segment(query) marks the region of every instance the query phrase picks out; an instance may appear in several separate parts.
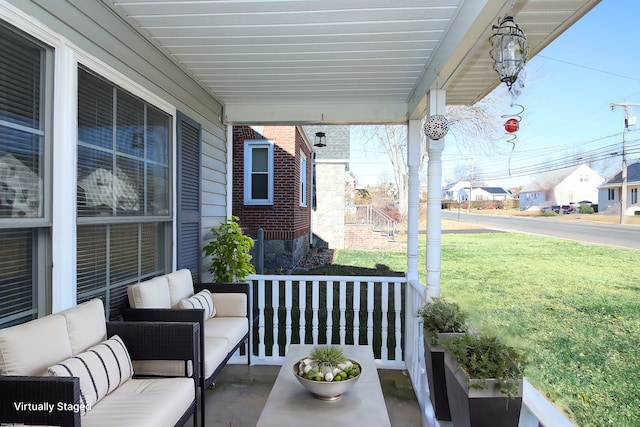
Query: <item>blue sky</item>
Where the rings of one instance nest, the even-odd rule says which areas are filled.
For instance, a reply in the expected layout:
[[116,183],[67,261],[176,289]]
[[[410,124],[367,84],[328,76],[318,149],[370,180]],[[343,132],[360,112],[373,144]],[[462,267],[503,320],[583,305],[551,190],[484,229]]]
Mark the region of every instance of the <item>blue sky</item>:
[[[637,18],[640,14],[640,2],[633,0],[604,0],[529,62],[525,67],[524,88],[514,102],[523,106],[524,110],[521,114],[520,130],[516,133],[515,146],[510,160],[511,145],[505,140],[497,141],[492,149],[475,150],[456,146],[455,142],[447,136],[443,158],[443,181],[450,177],[457,165],[474,165],[488,185],[509,187],[526,184],[542,171],[545,164],[559,164],[582,155],[596,154],[604,160],[594,164],[594,169],[606,178],[621,170],[621,156],[606,156],[606,153],[621,152],[625,110],[622,106],[611,110],[610,103],[640,103],[640,54],[636,48],[640,30]],[[385,156],[368,150],[364,161],[362,148],[352,141],[351,168],[361,182],[374,184],[384,177],[391,180],[391,173],[383,171],[389,167]],[[640,118],[637,126],[630,126],[627,138],[628,159],[640,158]],[[518,112],[520,108],[510,105],[512,99],[510,95],[499,97],[497,120],[500,126],[508,119],[499,116]],[[507,92],[503,83],[496,91]],[[636,110],[640,117],[640,106]]]

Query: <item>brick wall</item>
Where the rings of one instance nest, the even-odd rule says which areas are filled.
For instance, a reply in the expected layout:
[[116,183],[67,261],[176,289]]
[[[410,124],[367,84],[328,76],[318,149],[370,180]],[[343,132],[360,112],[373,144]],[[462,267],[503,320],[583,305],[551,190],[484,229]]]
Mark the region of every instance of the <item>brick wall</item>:
[[345,225],[345,249],[359,249],[363,250],[388,249],[391,245],[387,236],[385,236],[378,232],[374,231],[372,226],[367,224],[362,225]]
[[[287,264],[298,260],[308,249],[308,237],[310,232],[311,168],[311,156],[310,151],[297,127],[293,126],[267,126],[261,127],[233,126],[233,186],[232,209],[233,215],[239,216],[241,225],[248,235],[255,237],[258,228],[263,228],[265,241],[274,241],[275,245],[270,245],[272,251],[286,251],[282,254],[276,253],[269,255],[265,244],[265,268],[290,267],[292,265],[267,265],[267,259],[276,260],[288,260]],[[266,206],[244,205],[244,140],[257,140],[259,139],[271,140],[274,144],[274,173],[273,204]],[[305,154],[307,161],[307,206],[300,206],[300,152]],[[303,252],[300,246],[305,246]],[[306,240],[307,244],[300,244]],[[283,242],[282,246],[276,242]]]

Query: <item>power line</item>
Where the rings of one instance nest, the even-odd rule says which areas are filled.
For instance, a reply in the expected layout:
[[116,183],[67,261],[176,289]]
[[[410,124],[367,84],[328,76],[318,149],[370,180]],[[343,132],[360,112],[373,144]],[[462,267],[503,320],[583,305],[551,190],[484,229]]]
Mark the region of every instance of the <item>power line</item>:
[[544,55],[538,54],[537,57],[539,57],[558,62],[573,66],[590,70],[622,78],[636,81],[640,82],[640,78],[633,77],[624,75],[595,68],[567,61],[549,57]]

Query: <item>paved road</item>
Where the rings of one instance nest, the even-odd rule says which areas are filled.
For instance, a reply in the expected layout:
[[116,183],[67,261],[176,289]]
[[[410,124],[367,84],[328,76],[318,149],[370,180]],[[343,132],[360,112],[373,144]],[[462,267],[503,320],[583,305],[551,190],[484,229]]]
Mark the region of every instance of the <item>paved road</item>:
[[640,250],[640,228],[636,225],[615,225],[594,223],[578,220],[569,220],[550,217],[526,217],[506,216],[498,214],[494,215],[467,213],[463,211],[459,212],[454,210],[442,210],[442,219],[465,222],[477,224],[487,228],[504,231],[521,232],[555,237],[584,242],[607,245]]

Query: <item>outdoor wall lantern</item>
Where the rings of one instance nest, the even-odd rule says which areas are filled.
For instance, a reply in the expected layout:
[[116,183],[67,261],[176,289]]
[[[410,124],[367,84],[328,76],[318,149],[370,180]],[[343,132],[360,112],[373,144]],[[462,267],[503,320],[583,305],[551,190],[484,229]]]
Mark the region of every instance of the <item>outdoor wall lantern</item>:
[[314,146],[317,147],[325,147],[326,145],[326,137],[324,132],[316,132],[315,137],[315,141]]
[[490,53],[495,62],[494,68],[500,76],[500,81],[507,84],[509,91],[528,59],[529,51],[528,41],[525,34],[515,22],[511,16],[506,16],[501,20],[499,20],[499,25],[493,25],[494,34],[490,37],[492,48]]

